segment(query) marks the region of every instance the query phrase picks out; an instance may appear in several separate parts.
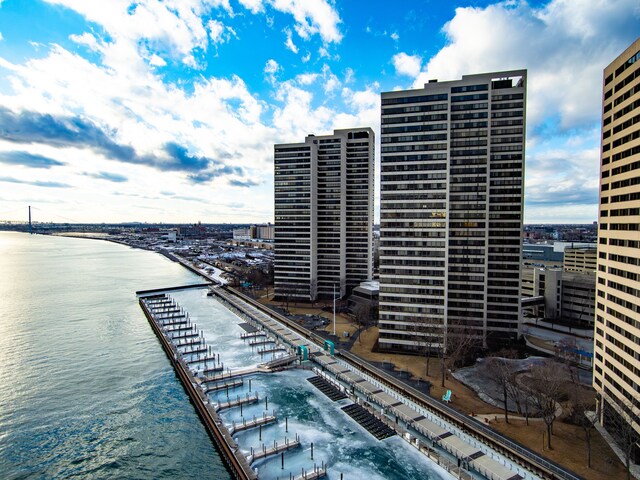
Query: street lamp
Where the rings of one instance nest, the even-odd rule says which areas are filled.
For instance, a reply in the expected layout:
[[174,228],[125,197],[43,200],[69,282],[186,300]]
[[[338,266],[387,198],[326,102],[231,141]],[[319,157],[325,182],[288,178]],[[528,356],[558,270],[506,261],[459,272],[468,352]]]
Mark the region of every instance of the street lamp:
[[336,336],[336,290],[336,286],[334,282],[333,289],[333,335]]

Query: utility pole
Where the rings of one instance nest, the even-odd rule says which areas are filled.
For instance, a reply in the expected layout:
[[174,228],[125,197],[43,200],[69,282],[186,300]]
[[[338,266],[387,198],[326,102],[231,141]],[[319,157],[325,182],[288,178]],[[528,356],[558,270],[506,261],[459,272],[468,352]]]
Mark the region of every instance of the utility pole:
[[31,212],[31,206],[28,206],[28,215],[29,229],[29,233],[32,234],[32,229]]
[[336,336],[336,290],[336,286],[334,282],[333,295],[333,335]]

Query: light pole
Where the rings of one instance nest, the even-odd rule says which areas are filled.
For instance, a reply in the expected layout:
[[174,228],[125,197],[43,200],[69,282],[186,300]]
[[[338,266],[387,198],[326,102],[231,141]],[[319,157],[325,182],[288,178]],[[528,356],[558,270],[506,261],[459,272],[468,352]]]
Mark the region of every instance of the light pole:
[[336,336],[336,291],[335,293],[336,286],[334,282],[333,295],[333,335]]

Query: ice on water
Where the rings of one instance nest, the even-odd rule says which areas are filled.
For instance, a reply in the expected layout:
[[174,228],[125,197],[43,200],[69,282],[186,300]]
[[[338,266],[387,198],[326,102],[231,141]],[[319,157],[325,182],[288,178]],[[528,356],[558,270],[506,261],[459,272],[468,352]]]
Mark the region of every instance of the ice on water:
[[[208,395],[213,402],[222,402],[249,394],[249,379],[251,379],[251,394],[258,393],[259,402],[242,406],[242,415],[239,407],[222,410],[220,416],[227,426],[271,414],[278,416],[277,423],[236,433],[234,437],[243,452],[248,455],[252,448],[260,450],[263,444],[273,446],[274,439],[280,445],[285,439],[294,440],[297,433],[302,445],[284,453],[284,470],[280,454],[253,462],[252,467],[257,468],[260,478],[289,478],[289,474],[300,475],[302,468],[309,472],[324,462],[328,467],[328,479],[339,479],[342,472],[345,479],[364,478],[368,480],[451,478],[447,473],[397,436],[379,442],[340,409],[350,401],[346,400],[332,402],[305,379],[315,374],[307,370],[287,370],[281,372],[248,376],[241,387],[232,389],[213,392]],[[205,339],[227,369],[245,369],[272,359],[270,353],[261,358],[256,348],[239,337],[245,331],[238,325],[244,321],[212,297],[206,297],[207,289],[172,292],[171,296],[189,313],[191,319],[204,334]],[[313,461],[311,457],[311,445],[313,441]],[[288,425],[288,433],[285,429],[285,418]]]

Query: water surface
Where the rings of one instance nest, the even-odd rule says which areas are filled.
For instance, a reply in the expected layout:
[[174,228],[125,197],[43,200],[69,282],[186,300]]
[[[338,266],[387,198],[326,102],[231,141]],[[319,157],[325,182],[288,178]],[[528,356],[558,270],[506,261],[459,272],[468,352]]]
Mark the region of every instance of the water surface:
[[200,277],[157,254],[103,241],[0,232],[0,441],[0,479],[35,478],[155,478],[230,478],[139,306],[135,294],[135,290],[201,282]]

